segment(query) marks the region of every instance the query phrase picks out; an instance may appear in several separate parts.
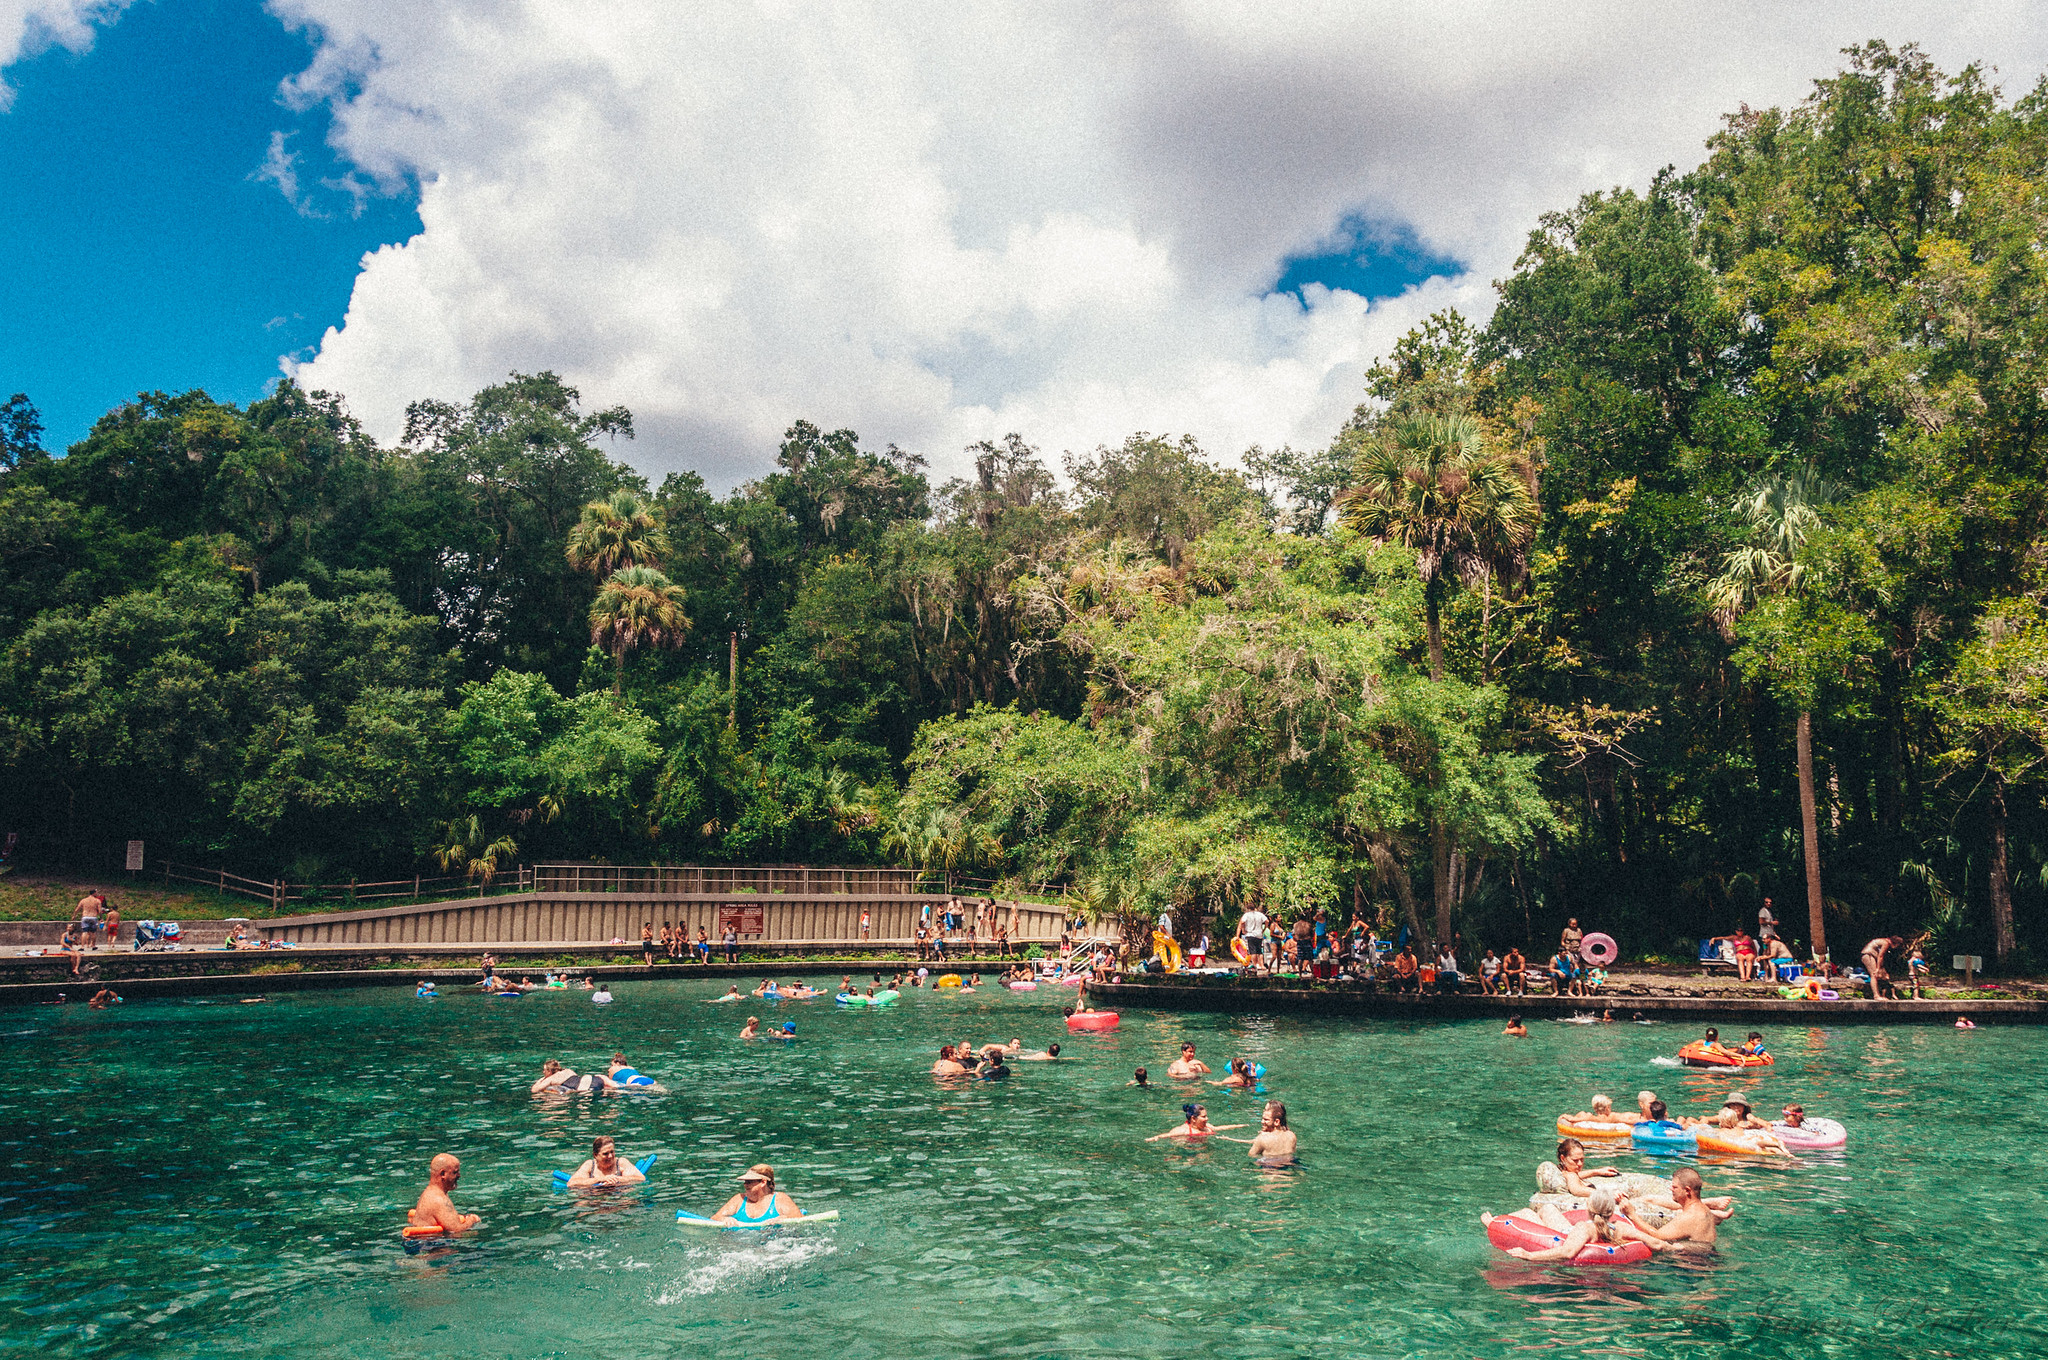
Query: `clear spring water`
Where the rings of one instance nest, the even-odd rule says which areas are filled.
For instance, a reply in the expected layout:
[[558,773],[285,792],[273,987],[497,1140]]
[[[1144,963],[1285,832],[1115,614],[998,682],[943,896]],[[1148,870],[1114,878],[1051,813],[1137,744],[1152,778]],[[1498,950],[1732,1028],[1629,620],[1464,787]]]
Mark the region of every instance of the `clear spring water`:
[[[1212,1356],[2038,1356],[2048,1352],[2040,1173],[2047,1130],[2038,1029],[1875,1026],[1770,1031],[1778,1066],[1743,1084],[1763,1109],[1794,1099],[1851,1127],[1849,1150],[1788,1165],[1706,1164],[1707,1185],[1740,1201],[1714,1258],[1598,1272],[1515,1263],[1486,1246],[1477,1214],[1524,1204],[1559,1111],[1650,1086],[1682,1111],[1714,1108],[1732,1080],[1657,1066],[1690,1029],[1538,1023],[1518,1042],[1484,1022],[1418,1024],[1130,1012],[1115,1035],[1066,1035],[1056,1009],[1070,992],[907,993],[895,1010],[850,1011],[816,1003],[704,1005],[722,983],[620,984],[609,1008],[576,993],[415,1001],[409,988],[279,996],[262,1005],[194,1001],[0,1011],[12,1078],[0,1093],[0,1356],[478,1356]],[[1240,1052],[1265,1063],[1303,1141],[1300,1168],[1261,1172],[1234,1143],[1192,1150],[1142,1139],[1176,1124],[1182,1098],[1205,1098],[1218,1122],[1256,1122],[1256,1098],[1174,1086],[1160,1077],[1183,1035],[1213,1064]],[[714,1210],[746,1164],[767,1160],[806,1209],[840,1209],[840,1222],[763,1237],[678,1229],[675,1209]],[[459,1246],[408,1256],[397,1235],[432,1153],[463,1157],[459,1205],[485,1215],[485,1229]],[[618,1049],[674,1088],[665,1096],[534,1101],[525,1089],[548,1055],[585,1070]],[[1009,1083],[938,1083],[926,1073],[939,1043],[958,1038],[1062,1042],[1072,1062],[1017,1065]],[[549,1172],[581,1161],[594,1132],[615,1134],[625,1155],[662,1154],[647,1187],[589,1199],[550,1191]],[[735,1038],[746,1013],[799,1022],[794,1045]],[[1160,1084],[1147,1091],[1125,1085],[1141,1062]],[[1624,1152],[1595,1159],[1643,1169],[1654,1161]]]

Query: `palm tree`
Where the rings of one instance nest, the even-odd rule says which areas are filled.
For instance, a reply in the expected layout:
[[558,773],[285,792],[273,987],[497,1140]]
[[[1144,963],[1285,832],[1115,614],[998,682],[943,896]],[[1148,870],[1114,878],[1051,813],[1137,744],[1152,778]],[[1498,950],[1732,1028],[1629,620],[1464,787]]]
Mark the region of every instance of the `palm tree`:
[[[1838,489],[1816,477],[1799,472],[1763,480],[1739,507],[1751,530],[1751,541],[1725,555],[1723,573],[1709,586],[1709,598],[1725,633],[1732,635],[1734,619],[1765,595],[1800,593],[1805,587],[1808,575],[1801,553],[1812,532],[1820,524],[1819,507],[1835,497]],[[1802,701],[1796,727],[1796,752],[1810,931],[1814,956],[1821,956],[1826,948],[1812,753],[1812,703]]]
[[692,623],[684,612],[684,591],[656,569],[634,565],[617,571],[603,584],[589,614],[593,644],[606,647],[615,658],[615,696],[621,692],[625,652],[642,644],[668,648],[680,646]]
[[659,567],[668,550],[668,543],[653,513],[634,491],[620,489],[607,498],[588,503],[567,538],[566,557],[573,569],[590,571],[602,579],[629,567]]
[[[1467,413],[1404,416],[1360,454],[1355,465],[1357,483],[1335,499],[1341,519],[1360,532],[1413,551],[1423,584],[1431,680],[1442,682],[1446,672],[1440,619],[1443,600],[1452,577],[1474,585],[1498,575],[1518,576],[1539,515],[1531,469],[1524,459],[1490,446],[1479,422]],[[1438,938],[1449,940],[1455,885],[1449,832],[1440,816],[1431,827],[1432,876]]]
[[1539,514],[1528,464],[1514,455],[1489,447],[1479,422],[1467,414],[1410,416],[1395,423],[1388,435],[1368,445],[1355,464],[1357,483],[1336,498],[1341,518],[1359,532],[1413,550],[1424,591],[1431,679],[1442,681],[1445,669],[1440,617],[1445,591],[1452,576],[1471,584],[1519,572]]
[[494,879],[500,860],[516,857],[519,848],[509,834],[490,838],[477,814],[443,823],[438,847],[432,852],[443,870],[461,868],[467,877],[488,884]]

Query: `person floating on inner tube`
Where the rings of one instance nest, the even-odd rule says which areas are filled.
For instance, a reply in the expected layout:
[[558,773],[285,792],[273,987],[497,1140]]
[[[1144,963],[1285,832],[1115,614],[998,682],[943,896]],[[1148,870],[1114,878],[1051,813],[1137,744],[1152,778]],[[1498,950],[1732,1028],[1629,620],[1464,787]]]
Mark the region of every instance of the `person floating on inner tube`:
[[[1563,1261],[1572,1259],[1589,1245],[1596,1243],[1615,1244],[1627,1241],[1641,1241],[1655,1251],[1670,1251],[1674,1245],[1640,1231],[1619,1215],[1626,1205],[1627,1196],[1603,1185],[1587,1197],[1588,1220],[1573,1225],[1551,1205],[1538,1205],[1533,1212],[1549,1227],[1563,1234],[1563,1240],[1551,1248],[1540,1250],[1512,1247],[1506,1249],[1509,1254],[1528,1261]],[[1490,1224],[1493,1217],[1490,1213],[1482,1213],[1482,1224]]]
[[647,1177],[632,1163],[618,1159],[614,1141],[610,1136],[600,1135],[593,1139],[592,1157],[580,1166],[569,1178],[566,1188],[573,1189],[617,1187],[644,1181]]
[[1167,1077],[1172,1080],[1188,1080],[1211,1073],[1211,1069],[1196,1057],[1195,1044],[1183,1041],[1181,1048],[1180,1057],[1170,1064],[1167,1070]]
[[1766,1051],[1763,1036],[1758,1031],[1750,1031],[1744,1042],[1735,1050],[1738,1054],[1751,1057],[1764,1055]]
[[730,1199],[711,1218],[722,1224],[756,1224],[774,1219],[803,1217],[802,1212],[790,1196],[775,1189],[773,1167],[757,1163],[741,1175],[742,1191]]
[[458,1213],[450,1196],[460,1180],[460,1160],[452,1154],[443,1152],[431,1159],[429,1179],[416,1204],[407,1214],[407,1227],[412,1228],[438,1228],[449,1234],[460,1233],[479,1226],[482,1221],[479,1215]]

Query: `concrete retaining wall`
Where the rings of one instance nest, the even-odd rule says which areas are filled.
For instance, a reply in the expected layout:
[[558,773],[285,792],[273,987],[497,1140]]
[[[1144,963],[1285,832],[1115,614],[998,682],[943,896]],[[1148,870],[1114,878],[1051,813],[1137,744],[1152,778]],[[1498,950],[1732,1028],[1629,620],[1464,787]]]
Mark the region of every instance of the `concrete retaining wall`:
[[[591,893],[536,893],[260,920],[253,924],[263,937],[309,945],[406,944],[598,943],[621,938],[637,948],[642,923],[687,925],[692,937],[701,925],[716,943],[720,935],[720,909],[759,909],[762,932],[743,936],[748,945],[791,941],[860,943],[859,917],[864,908],[871,914],[870,944],[910,944],[922,912],[929,908],[935,917],[947,899],[930,895],[768,894],[661,895],[620,891]],[[1057,940],[1063,918],[1059,909],[1024,903],[1013,939],[1021,945]],[[973,913],[975,899],[962,899],[962,911]]]

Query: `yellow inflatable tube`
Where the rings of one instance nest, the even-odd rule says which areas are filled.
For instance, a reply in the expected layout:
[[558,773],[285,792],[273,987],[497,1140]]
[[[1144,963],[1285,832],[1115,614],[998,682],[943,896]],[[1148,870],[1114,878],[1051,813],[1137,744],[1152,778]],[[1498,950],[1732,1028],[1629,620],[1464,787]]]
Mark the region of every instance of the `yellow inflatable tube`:
[[1176,941],[1162,931],[1156,930],[1151,934],[1155,951],[1162,961],[1167,972],[1178,972],[1183,964],[1182,953]]

